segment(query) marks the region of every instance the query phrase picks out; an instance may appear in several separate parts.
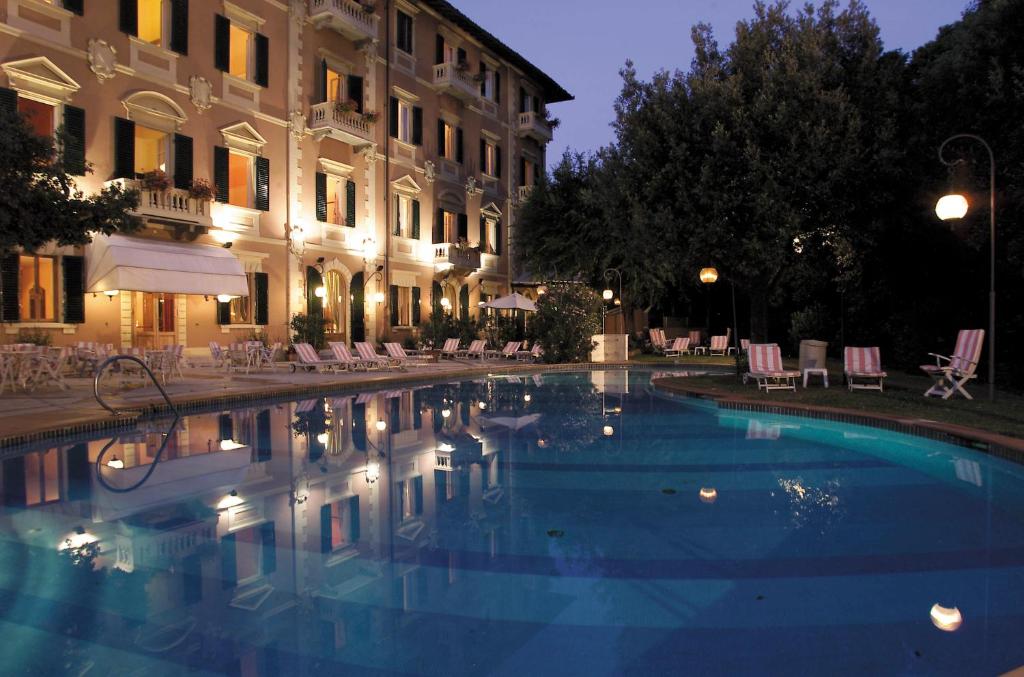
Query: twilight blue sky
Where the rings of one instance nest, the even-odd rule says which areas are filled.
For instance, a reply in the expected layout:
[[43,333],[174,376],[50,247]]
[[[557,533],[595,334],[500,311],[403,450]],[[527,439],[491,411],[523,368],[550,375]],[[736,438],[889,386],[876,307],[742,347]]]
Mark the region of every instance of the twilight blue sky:
[[[620,89],[618,71],[627,58],[634,61],[641,77],[646,79],[658,69],[688,69],[693,53],[689,36],[691,26],[702,21],[712,25],[720,45],[730,44],[737,20],[752,16],[752,0],[540,0],[452,0],[463,12],[550,74],[576,97],[575,101],[552,106],[553,113],[563,121],[549,149],[548,164],[556,164],[566,147],[589,152],[612,141],[612,104]],[[934,37],[939,27],[958,20],[968,0],[865,0],[879,27],[886,48],[910,52]]]

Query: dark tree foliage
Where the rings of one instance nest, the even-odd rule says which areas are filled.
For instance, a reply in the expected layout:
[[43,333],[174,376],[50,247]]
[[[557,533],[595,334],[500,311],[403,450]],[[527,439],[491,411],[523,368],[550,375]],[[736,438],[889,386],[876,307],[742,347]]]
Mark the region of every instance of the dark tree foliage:
[[0,110],[0,252],[19,247],[31,252],[52,241],[60,245],[86,245],[95,233],[133,232],[141,227],[141,220],[133,214],[139,203],[138,193],[113,184],[94,195],[85,195],[66,172],[57,147],[65,136],[61,130],[57,135],[57,145],[53,139],[36,135],[19,114]]

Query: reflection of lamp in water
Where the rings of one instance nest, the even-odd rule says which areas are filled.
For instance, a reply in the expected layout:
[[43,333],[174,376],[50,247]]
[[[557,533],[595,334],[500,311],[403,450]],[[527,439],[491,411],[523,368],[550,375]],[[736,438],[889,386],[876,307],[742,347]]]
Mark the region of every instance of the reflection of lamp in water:
[[380,463],[373,461],[366,464],[365,476],[367,483],[372,484],[379,479],[381,468]]
[[244,502],[238,495],[237,490],[232,490],[229,494],[223,497],[219,502],[217,506],[217,510],[224,510],[239,505]]
[[603,428],[603,436],[610,437],[614,435],[614,427],[610,425],[605,425]]
[[482,401],[478,403],[478,406],[480,410],[486,410],[487,406],[486,402]]
[[714,503],[717,499],[717,490],[712,487],[702,487],[699,492],[700,500],[706,503]]
[[68,549],[76,550],[93,543],[99,539],[96,536],[88,532],[79,524],[71,534],[67,535],[63,541],[58,546],[58,551]]
[[105,464],[110,468],[117,469],[123,469],[125,466],[124,461],[120,459],[115,455]]
[[544,438],[539,438],[537,441],[537,446],[540,448],[546,448],[548,443],[546,439]]
[[936,603],[931,607],[930,616],[932,621],[936,628],[948,632],[952,632],[958,629],[962,624],[962,615],[957,607],[947,608]]
[[532,400],[532,396],[529,394],[525,394],[523,398],[524,402],[530,403],[529,402]]
[[451,410],[446,408],[441,411],[442,418],[446,419],[450,417],[451,415]]
[[327,445],[329,441],[330,437],[329,432],[324,432],[317,435],[317,442],[322,445]]

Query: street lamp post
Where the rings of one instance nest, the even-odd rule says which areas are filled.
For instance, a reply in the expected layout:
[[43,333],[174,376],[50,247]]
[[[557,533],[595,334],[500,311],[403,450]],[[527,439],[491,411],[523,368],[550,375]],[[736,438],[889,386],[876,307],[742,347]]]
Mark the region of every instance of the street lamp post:
[[[605,280],[608,280],[609,276],[613,273],[618,276],[618,304],[623,310],[623,325],[625,330],[624,306],[622,304],[622,278],[621,271],[615,268],[609,268],[605,270],[603,275]],[[611,301],[615,298],[613,290],[610,288],[603,289],[602,297],[604,301]],[[602,331],[606,333],[606,328],[604,325],[605,313],[603,313]]]
[[[939,161],[946,166],[953,166],[957,161],[950,162],[945,159],[943,152],[950,142],[960,139],[969,139],[979,142],[987,151],[990,163],[989,170],[990,262],[989,321],[988,334],[989,340],[988,389],[990,401],[995,399],[995,322],[996,300],[996,269],[995,264],[996,250],[995,246],[996,232],[995,201],[995,165],[994,154],[989,144],[982,137],[972,134],[956,134],[944,140],[938,149]],[[936,214],[941,220],[960,219],[966,214],[968,206],[966,198],[958,194],[951,194],[941,197],[936,206]]]
[[[732,331],[734,343],[734,352],[736,373],[737,377],[741,377],[740,350],[735,292],[735,286],[733,281],[730,277],[731,304],[732,306],[733,326]],[[715,283],[719,278],[719,274],[716,268],[712,267],[708,267],[701,270],[699,274],[699,278],[703,284],[709,285]]]

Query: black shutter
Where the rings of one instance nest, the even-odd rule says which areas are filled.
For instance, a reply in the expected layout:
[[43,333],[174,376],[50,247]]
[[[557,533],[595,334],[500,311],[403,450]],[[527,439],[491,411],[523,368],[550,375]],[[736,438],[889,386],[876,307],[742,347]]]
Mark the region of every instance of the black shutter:
[[479,221],[479,234],[480,232],[479,240],[482,253],[490,251],[487,246],[491,244],[488,240],[487,235],[487,219],[482,214]]
[[64,109],[64,127],[66,135],[63,150],[63,159],[66,172],[71,175],[80,176],[85,175],[86,165],[86,151],[85,147],[86,129],[85,111],[80,108],[65,104]]
[[501,223],[500,219],[495,222],[495,241],[493,244],[494,253],[497,255],[501,255],[502,251],[502,242]]
[[138,4],[137,0],[120,0],[119,15],[119,31],[136,37],[138,33]]
[[390,285],[390,318],[391,326],[398,326],[399,324],[398,306],[399,288],[394,285]]
[[487,144],[485,139],[481,138],[479,143],[480,151],[480,162],[479,166],[481,173],[486,173],[486,148]]
[[223,413],[218,416],[218,430],[219,440],[221,441],[234,439],[234,428],[231,414],[227,413]]
[[84,0],[63,0],[63,8],[80,16],[84,15]]
[[366,407],[364,403],[352,403],[352,435],[353,443],[356,449],[363,452],[367,451]]
[[332,504],[326,504],[321,507],[320,516],[321,540],[321,553],[327,553],[331,552],[333,547],[332,536]]
[[88,500],[91,496],[91,469],[92,465],[89,460],[88,451],[88,445],[83,443],[74,446],[66,451],[66,461],[68,477],[68,499],[73,500]]
[[214,146],[214,180],[216,195],[216,202],[227,203],[229,198],[229,150],[224,147]]
[[224,16],[217,14],[215,17],[215,41],[214,50],[215,68],[225,72],[230,70],[230,21]]
[[437,149],[439,157],[445,157],[445,123],[442,119],[438,119],[437,130]]
[[365,324],[364,305],[365,301],[364,286],[364,273],[358,271],[352,278],[350,285],[351,304],[350,307],[350,318],[351,334],[350,339],[353,341],[363,341],[365,337]]
[[115,118],[115,178],[122,178],[135,179],[135,174],[135,122],[126,119]]
[[350,534],[349,542],[354,543],[360,539],[361,532],[360,523],[360,508],[358,496],[352,496],[349,500]]
[[444,242],[445,235],[444,232],[444,210],[438,207],[436,214],[432,230],[432,243],[436,244]]
[[443,36],[439,34],[436,35],[435,50],[435,66],[444,63],[444,48],[445,44]]
[[63,295],[62,303],[63,311],[63,322],[67,324],[81,324],[85,322],[84,269],[84,258],[77,256],[62,256]]
[[396,433],[401,432],[401,397],[394,397],[389,399],[390,405],[389,410],[389,425],[391,429],[389,432],[393,434]]
[[400,207],[401,203],[401,196],[395,195],[393,203],[394,215],[392,231],[392,235],[397,236],[401,236],[401,228],[402,228]]
[[318,102],[324,102],[328,101],[328,68],[326,60],[322,59],[320,63],[319,93]]
[[458,237],[461,240],[468,240],[468,216],[464,213],[459,213],[457,217]]
[[270,195],[269,191],[270,171],[270,162],[268,158],[264,157],[257,157],[255,160],[255,179],[256,183],[255,198],[255,208],[262,211],[269,211],[270,207]]
[[419,515],[423,513],[423,476],[418,476],[413,479],[414,507],[415,514]]
[[17,115],[17,102],[18,96],[16,91],[8,88],[0,87],[0,110],[1,110],[11,115]]
[[526,161],[524,157],[520,156],[519,163],[519,170],[518,185],[521,187],[526,185]]
[[254,324],[264,326],[269,325],[269,274],[262,272],[257,272],[253,274],[254,278]]
[[501,146],[495,145],[495,176],[500,179],[502,176],[502,151]]
[[315,290],[323,285],[323,280],[319,271],[315,268],[311,266],[307,266],[306,275],[307,311],[310,314],[322,315],[323,311],[323,303],[321,299],[315,295]]
[[539,96],[532,97],[533,111],[534,113],[539,114],[541,111],[541,101]]
[[254,38],[255,65],[253,82],[263,87],[268,87],[269,83],[269,39],[264,35],[255,33]]
[[187,605],[202,601],[203,596],[202,556],[197,553],[182,558],[181,562],[181,566],[183,577],[183,599]]
[[411,292],[412,300],[412,322],[413,326],[418,326],[421,320],[421,313],[420,309],[421,297],[421,291],[419,287],[413,287]]
[[480,89],[480,93],[481,97],[484,97],[486,93],[486,79],[487,67],[485,62],[481,61],[480,64],[479,72],[481,79]]
[[217,323],[220,325],[230,325],[231,323],[230,302],[223,302],[217,301]]
[[457,62],[460,64],[467,63],[467,54],[466,50],[462,48],[457,48]]
[[188,190],[192,184],[193,178],[193,138],[175,133],[174,140],[174,184],[175,188],[183,190]]
[[321,222],[326,222],[328,217],[327,212],[327,175],[322,172],[316,172],[315,177],[315,189],[316,193],[315,200],[316,219]]
[[431,287],[431,302],[432,312],[439,312],[442,307],[440,302],[443,295],[443,291],[441,286],[438,282],[434,281]]
[[276,572],[276,542],[275,525],[273,521],[262,524],[260,528],[263,560],[261,574],[264,575],[269,575]]
[[189,5],[189,0],[171,0],[171,22],[170,49],[175,52],[184,55],[188,54]]
[[423,109],[420,107],[413,107],[412,112],[412,122],[413,126],[412,133],[412,143],[417,146],[421,146],[423,143]]
[[20,320],[19,290],[19,278],[20,256],[16,253],[4,255],[0,262],[0,320],[7,322],[16,322]]
[[468,285],[464,285],[460,291],[460,304],[461,318],[466,320],[469,316],[469,289]]
[[456,128],[456,160],[459,164],[463,163],[464,157],[463,131],[461,127]]
[[221,564],[222,588],[226,589],[235,587],[237,583],[236,550],[236,534],[232,533],[225,536],[221,541]]
[[364,81],[361,76],[353,75],[347,75],[347,88],[348,98],[356,103],[356,112],[363,113],[364,87]]
[[528,96],[524,88],[520,87],[520,113],[528,112],[527,97]]
[[420,220],[420,205],[419,201],[414,199],[411,205],[412,217],[411,235],[412,239],[420,240]]
[[351,180],[346,180],[346,220],[345,225],[349,227],[356,227],[356,214],[357,210],[356,199],[356,183]]
[[398,118],[399,112],[399,100],[395,97],[390,97],[389,104],[389,135],[393,138],[398,138],[399,122]]
[[413,393],[413,427],[416,431],[422,428],[422,409],[423,405],[421,391],[415,390]]
[[501,104],[501,72],[496,70],[494,73],[494,90],[495,102]]
[[265,409],[258,413],[256,419],[256,456],[257,462],[263,462],[270,461],[272,457],[272,442],[271,413],[269,409]]

